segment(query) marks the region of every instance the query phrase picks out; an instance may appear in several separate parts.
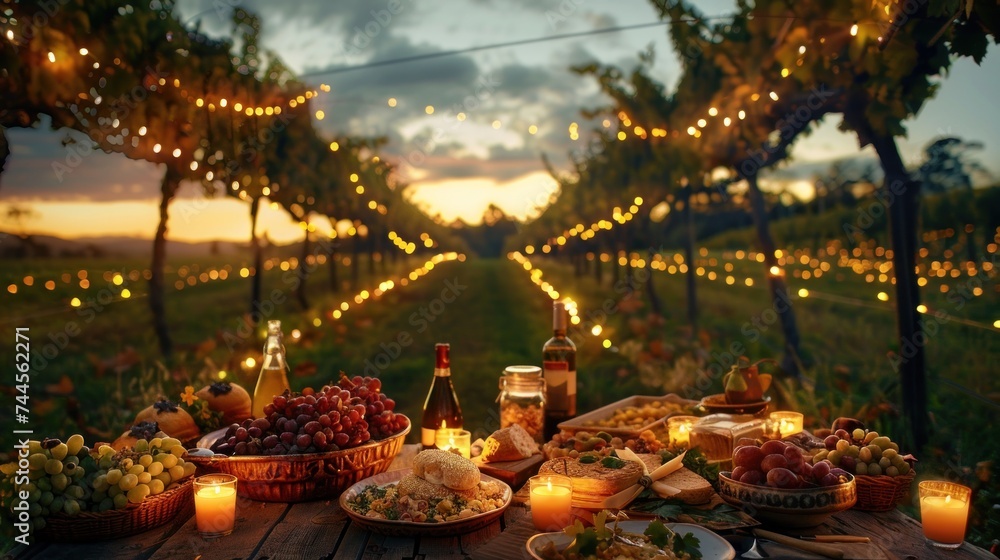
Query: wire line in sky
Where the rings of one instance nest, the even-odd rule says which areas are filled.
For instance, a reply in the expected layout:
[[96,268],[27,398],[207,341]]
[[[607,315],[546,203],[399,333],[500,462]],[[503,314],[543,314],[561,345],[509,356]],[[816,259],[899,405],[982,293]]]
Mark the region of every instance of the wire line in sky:
[[439,51],[404,57],[369,62],[364,64],[303,73],[300,77],[311,77],[337,74],[403,63],[419,61],[473,52],[552,41],[637,29],[668,25],[675,22],[671,20],[660,20],[660,21],[612,27],[517,40],[443,51]]

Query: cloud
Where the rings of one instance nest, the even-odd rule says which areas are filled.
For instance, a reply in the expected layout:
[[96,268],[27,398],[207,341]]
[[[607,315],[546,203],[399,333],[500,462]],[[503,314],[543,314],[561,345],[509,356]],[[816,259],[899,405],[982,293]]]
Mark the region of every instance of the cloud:
[[[158,198],[161,173],[156,166],[147,162],[130,160],[121,155],[92,150],[89,141],[78,134],[69,135],[66,131],[52,131],[40,128],[36,129],[8,129],[6,133],[13,149],[3,176],[2,197],[8,201],[81,200],[98,201],[148,200]],[[64,146],[62,141],[71,135],[80,139],[77,143]]]

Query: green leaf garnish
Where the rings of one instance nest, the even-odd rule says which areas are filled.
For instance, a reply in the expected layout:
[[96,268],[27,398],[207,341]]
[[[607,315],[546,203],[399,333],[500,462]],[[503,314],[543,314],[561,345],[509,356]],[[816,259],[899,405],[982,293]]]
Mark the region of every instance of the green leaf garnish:
[[673,551],[679,556],[687,553],[694,560],[700,560],[702,556],[700,549],[700,541],[691,533],[687,533],[682,536],[677,534],[673,542]]
[[647,527],[643,534],[649,537],[651,543],[662,549],[667,546],[674,535],[673,531],[666,527],[663,523],[658,520],[653,520]]

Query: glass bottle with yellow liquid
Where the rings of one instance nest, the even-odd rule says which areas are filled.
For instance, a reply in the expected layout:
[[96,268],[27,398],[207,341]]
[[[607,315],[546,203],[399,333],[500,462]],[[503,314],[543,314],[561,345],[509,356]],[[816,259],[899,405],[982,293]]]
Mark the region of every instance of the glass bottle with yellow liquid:
[[288,369],[281,329],[281,324],[279,320],[269,320],[267,328],[267,337],[264,345],[261,371],[255,388],[252,400],[252,417],[257,418],[264,417],[263,409],[267,404],[272,402],[275,395],[279,395],[290,389],[287,373]]

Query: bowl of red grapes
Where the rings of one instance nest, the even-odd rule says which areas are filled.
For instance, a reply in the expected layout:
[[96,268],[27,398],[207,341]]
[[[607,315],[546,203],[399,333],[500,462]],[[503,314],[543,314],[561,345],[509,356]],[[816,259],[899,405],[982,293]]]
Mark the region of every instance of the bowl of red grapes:
[[272,402],[265,406],[263,417],[249,419],[219,431],[221,435],[210,445],[211,455],[192,455],[191,459],[210,472],[223,472],[238,477],[238,494],[257,500],[280,502],[299,502],[334,497],[351,485],[363,479],[385,471],[399,452],[410,429],[410,421],[406,416],[395,412],[395,401],[382,392],[379,378],[357,376],[350,378],[342,374],[338,382],[327,385],[318,390],[307,388],[298,393],[288,392],[274,396]]
[[755,443],[736,447],[733,456],[733,471],[719,473],[719,493],[724,500],[763,522],[777,523],[787,527],[808,527],[818,525],[834,513],[848,509],[857,501],[856,484],[853,475],[826,462],[811,464],[801,449],[789,443],[778,440],[770,440],[759,445]]

